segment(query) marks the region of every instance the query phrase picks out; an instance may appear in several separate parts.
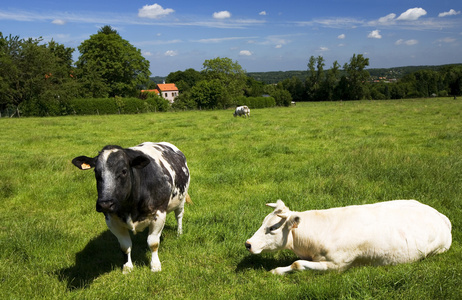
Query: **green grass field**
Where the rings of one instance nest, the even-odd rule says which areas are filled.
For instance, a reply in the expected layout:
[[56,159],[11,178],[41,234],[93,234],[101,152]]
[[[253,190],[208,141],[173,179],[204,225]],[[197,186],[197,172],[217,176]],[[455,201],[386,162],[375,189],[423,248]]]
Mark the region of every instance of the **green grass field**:
[[[51,118],[0,119],[0,299],[147,299],[157,297],[165,299],[283,299],[296,298],[319,299],[459,299],[462,291],[462,101],[443,98],[422,100],[298,103],[296,107],[251,110],[251,119],[233,118],[231,110],[176,112],[133,115],[75,116]],[[281,198],[293,210],[317,209],[397,199],[415,199],[432,206],[449,217],[452,223],[453,243],[449,252],[415,263],[397,266],[353,268],[343,273],[331,272],[322,274],[308,271],[282,276],[271,275],[268,271],[277,266],[287,266],[297,258],[288,251],[251,256],[243,244],[259,227],[263,219],[271,210],[263,205]],[[120,270],[123,263],[116,238],[107,230],[103,215],[95,211],[97,193],[93,171],[79,171],[71,163],[71,159],[80,155],[95,156],[107,143],[130,147],[144,141],[168,141],[179,147],[186,155],[191,173],[190,194],[194,204],[187,205],[183,222],[184,234],[177,239],[175,217],[169,214],[162,236],[159,253],[163,271],[150,273],[150,252],[146,243],[147,232],[134,235],[133,258],[135,269],[125,276]]]

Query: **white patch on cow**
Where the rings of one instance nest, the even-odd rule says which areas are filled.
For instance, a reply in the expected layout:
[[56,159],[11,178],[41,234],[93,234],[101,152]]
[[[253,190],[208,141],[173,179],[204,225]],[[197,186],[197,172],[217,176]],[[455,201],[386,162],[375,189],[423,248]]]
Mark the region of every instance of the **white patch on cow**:
[[107,166],[107,161],[110,155],[120,150],[118,149],[112,149],[110,150],[105,150],[102,154],[101,152],[100,158],[102,167],[101,168],[101,176],[104,183],[103,186],[103,195],[109,194],[113,192],[117,187],[116,180],[116,176],[113,172],[109,171],[109,169]]

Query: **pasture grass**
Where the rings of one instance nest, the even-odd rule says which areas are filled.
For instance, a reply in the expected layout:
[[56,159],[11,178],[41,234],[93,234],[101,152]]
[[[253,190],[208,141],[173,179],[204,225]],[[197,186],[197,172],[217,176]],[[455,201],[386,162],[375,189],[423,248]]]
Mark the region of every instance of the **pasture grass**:
[[[278,299],[285,298],[330,299],[458,299],[462,293],[462,247],[462,102],[444,98],[419,100],[297,103],[297,107],[254,109],[249,119],[233,118],[231,110],[174,112],[132,115],[73,116],[53,118],[0,119],[0,297],[4,299],[133,299],[161,297],[168,299]],[[416,263],[396,266],[354,268],[342,273],[300,272],[281,277],[268,273],[273,267],[290,265],[297,257],[288,251],[253,256],[246,252],[244,243],[257,229],[270,210],[263,204],[281,199],[293,210],[317,209],[397,199],[415,199],[435,207],[452,221],[453,244],[448,252]],[[161,273],[151,273],[149,269],[150,252],[146,244],[146,231],[133,236],[133,259],[135,268],[128,276],[121,273],[122,260],[117,241],[107,228],[103,216],[95,211],[96,189],[93,171],[79,171],[69,161],[79,155],[95,156],[104,145],[113,144],[129,147],[144,141],[168,141],[179,147],[186,155],[191,172],[190,194],[194,204],[186,206],[183,235],[177,239],[174,215],[168,215],[159,251],[162,268]]]

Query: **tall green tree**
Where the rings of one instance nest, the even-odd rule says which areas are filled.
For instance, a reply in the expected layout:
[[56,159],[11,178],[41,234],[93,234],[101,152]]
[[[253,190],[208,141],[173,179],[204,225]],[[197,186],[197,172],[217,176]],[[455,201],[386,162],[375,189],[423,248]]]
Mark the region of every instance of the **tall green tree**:
[[307,96],[308,100],[314,101],[321,100],[322,96],[322,91],[320,90],[324,77],[324,65],[325,67],[324,58],[321,56],[316,57],[311,56],[309,60],[308,67],[309,75],[307,78],[305,83],[306,87]]
[[137,95],[142,86],[148,84],[150,75],[149,66],[149,62],[141,55],[141,51],[133,46],[119,35],[117,31],[108,26],[104,26],[99,30],[97,34],[91,35],[89,39],[85,40],[78,48],[80,55],[76,65],[77,69],[76,72],[79,78],[83,83],[87,92],[88,96],[100,97],[107,96],[111,97],[118,96],[133,96]]
[[327,71],[327,75],[323,85],[322,87],[323,93],[323,99],[331,101],[332,100],[338,100],[338,97],[336,93],[336,88],[340,71],[340,64],[336,61],[333,62],[332,68]]
[[0,32],[0,80],[1,84],[0,95],[0,109],[15,107],[18,116],[21,112],[27,115],[60,115],[66,112],[68,99],[76,96],[79,89],[76,81],[72,74],[72,48],[67,48],[52,41],[47,44],[40,38],[36,39],[21,39],[16,36],[4,37]]
[[366,86],[367,82],[370,77],[369,73],[365,69],[369,64],[369,59],[364,57],[362,54],[353,54],[352,58],[351,58],[349,63],[344,63],[344,70],[347,74],[346,79],[348,85],[346,97],[349,100],[358,100],[363,99],[366,95]]
[[237,61],[233,61],[229,58],[222,58],[218,57],[213,59],[207,60],[203,63],[203,69],[202,71],[206,80],[217,80],[224,88],[226,92],[225,97],[222,101],[224,107],[228,106],[232,104],[232,100],[244,94],[244,90],[246,81],[246,76],[245,72],[242,68]]

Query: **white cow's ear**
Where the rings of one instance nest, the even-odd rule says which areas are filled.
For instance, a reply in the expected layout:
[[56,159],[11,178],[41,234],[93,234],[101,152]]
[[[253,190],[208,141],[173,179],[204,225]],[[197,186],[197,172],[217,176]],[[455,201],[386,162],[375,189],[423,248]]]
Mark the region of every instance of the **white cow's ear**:
[[277,206],[277,204],[275,203],[268,203],[265,205],[272,208],[276,208]]
[[300,223],[300,217],[293,215],[291,215],[289,219],[287,221],[287,225],[288,225],[290,229],[298,228],[298,226]]

